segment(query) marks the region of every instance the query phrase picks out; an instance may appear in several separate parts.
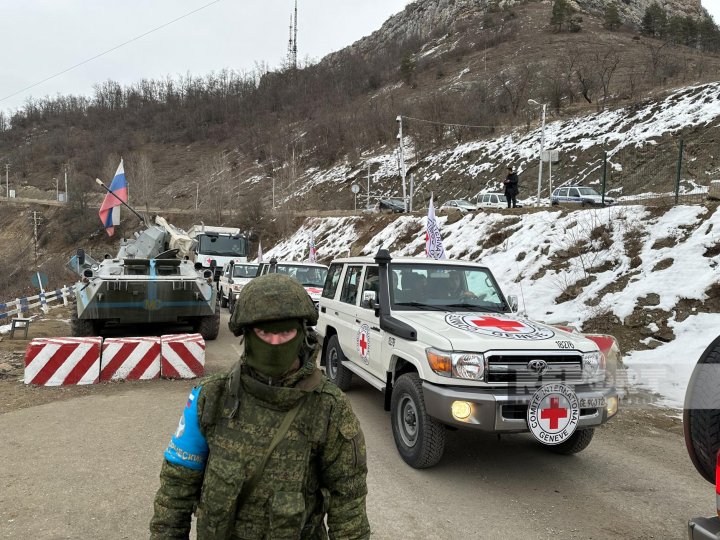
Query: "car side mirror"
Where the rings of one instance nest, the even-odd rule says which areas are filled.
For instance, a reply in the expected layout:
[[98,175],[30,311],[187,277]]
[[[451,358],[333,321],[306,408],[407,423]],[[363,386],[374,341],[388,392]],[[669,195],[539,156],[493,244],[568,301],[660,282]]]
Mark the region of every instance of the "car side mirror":
[[518,311],[518,297],[515,295],[511,295],[507,297],[509,309],[514,313]]
[[228,278],[228,284],[234,284],[234,280],[232,278]]
[[210,268],[214,270],[215,269],[217,265],[217,261],[215,259],[211,259],[210,262]]
[[377,303],[377,295],[375,291],[364,291],[361,302],[361,307],[365,308],[374,309]]
[[76,256],[78,265],[80,266],[84,265],[86,258],[85,254],[84,249],[78,247]]

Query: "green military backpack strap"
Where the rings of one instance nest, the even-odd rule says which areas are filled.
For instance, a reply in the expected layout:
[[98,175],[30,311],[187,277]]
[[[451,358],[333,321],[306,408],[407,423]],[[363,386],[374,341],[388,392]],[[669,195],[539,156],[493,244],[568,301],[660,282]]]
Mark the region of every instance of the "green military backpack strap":
[[306,395],[299,399],[293,408],[288,411],[278,429],[259,465],[253,474],[243,486],[237,501],[237,511],[239,511],[244,505],[261,479],[264,470],[271,454],[287,433],[292,423],[296,417],[305,401]]

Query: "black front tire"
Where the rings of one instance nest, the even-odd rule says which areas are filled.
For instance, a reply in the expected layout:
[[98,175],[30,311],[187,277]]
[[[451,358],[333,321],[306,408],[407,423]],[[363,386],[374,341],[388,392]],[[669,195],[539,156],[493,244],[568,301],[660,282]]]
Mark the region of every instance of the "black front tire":
[[325,367],[327,378],[339,388],[344,391],[348,390],[352,381],[352,373],[341,364],[346,358],[339,345],[337,335],[334,335],[329,338],[327,346],[324,352]]
[[542,445],[548,450],[557,454],[570,455],[578,453],[588,447],[594,436],[594,428],[588,428],[584,429],[578,429],[565,441],[556,445]]
[[206,340],[215,340],[219,334],[220,322],[220,314],[219,310],[212,315],[201,317],[197,326],[197,332]]
[[717,455],[720,448],[720,336],[705,349],[696,366],[691,377],[686,394],[683,413],[683,421],[685,440],[688,453],[695,467],[700,474],[711,483],[715,483],[715,471]]
[[73,337],[91,337],[96,335],[94,321],[89,319],[79,319],[77,311],[77,304],[73,303],[71,307],[71,332]]
[[445,426],[427,414],[424,402],[421,382],[417,373],[408,373],[398,378],[393,388],[391,400],[391,421],[393,434],[398,451],[405,462],[412,467],[418,469],[432,467],[440,461],[444,452],[446,439],[446,431]]
[[223,308],[228,306],[228,298],[224,296],[222,289],[221,288],[219,292],[220,300],[220,306],[223,307]]

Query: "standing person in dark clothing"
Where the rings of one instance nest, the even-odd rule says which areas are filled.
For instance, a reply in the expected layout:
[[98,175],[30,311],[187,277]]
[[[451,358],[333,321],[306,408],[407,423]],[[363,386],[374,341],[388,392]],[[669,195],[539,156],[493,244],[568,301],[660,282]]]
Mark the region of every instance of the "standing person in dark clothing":
[[510,208],[517,208],[517,202],[516,198],[519,192],[518,185],[519,178],[517,174],[512,166],[508,166],[507,169],[508,173],[504,182],[505,187],[504,192],[507,202],[507,207]]
[[192,512],[197,514],[197,540],[283,539],[312,540],[369,540],[370,530],[366,513],[366,449],[363,434],[348,398],[317,369],[316,360],[320,346],[312,328],[317,322],[317,311],[301,284],[288,276],[272,273],[254,279],[241,290],[228,326],[235,335],[244,335],[242,359],[228,372],[210,376],[193,389],[184,408],[182,418],[164,456],[150,530],[151,540],[189,539]]

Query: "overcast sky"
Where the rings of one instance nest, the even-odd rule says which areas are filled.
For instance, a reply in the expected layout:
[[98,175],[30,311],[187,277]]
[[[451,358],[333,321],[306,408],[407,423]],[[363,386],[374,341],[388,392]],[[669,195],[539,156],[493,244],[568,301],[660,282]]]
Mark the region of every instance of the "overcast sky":
[[[3,23],[1,37],[4,45],[0,54],[0,110],[21,108],[28,97],[54,96],[58,94],[92,94],[92,85],[110,79],[127,84],[146,78],[158,78],[188,73],[198,76],[222,69],[252,70],[257,62],[264,62],[275,68],[286,58],[289,34],[290,16],[294,8],[294,0],[124,0],[120,2],[108,0],[0,0]],[[330,52],[340,49],[379,28],[387,18],[403,9],[410,0],[298,0],[298,59],[318,59]],[[199,8],[203,9],[122,47],[35,87],[8,98],[20,90]]]
[[[158,78],[188,73],[198,76],[222,69],[252,70],[257,62],[265,62],[271,67],[277,67],[286,57],[293,0],[125,0],[118,2],[107,0],[0,0],[3,18],[2,39],[4,45],[0,54],[0,109],[7,111],[21,107],[29,97],[63,94],[92,94],[93,84],[111,79],[125,85],[146,78]],[[299,57],[318,60],[327,53],[340,49],[379,28],[388,17],[402,10],[410,0],[299,0],[298,39]],[[104,55],[30,89],[25,88],[198,9],[198,11]],[[716,20],[720,24],[720,0],[701,0]]]

